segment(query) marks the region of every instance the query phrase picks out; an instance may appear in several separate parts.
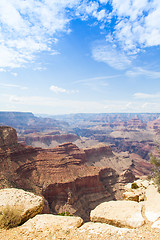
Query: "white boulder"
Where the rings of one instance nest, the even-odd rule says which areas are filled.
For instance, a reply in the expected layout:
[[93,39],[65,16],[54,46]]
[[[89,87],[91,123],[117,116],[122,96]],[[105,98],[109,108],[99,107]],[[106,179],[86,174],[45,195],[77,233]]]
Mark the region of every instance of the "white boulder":
[[145,223],[144,219],[141,214],[142,207],[139,203],[132,201],[112,201],[108,202],[105,202],[99,205],[93,210],[91,211],[90,218],[92,222],[97,222],[106,223],[115,226],[119,227],[123,227],[136,228],[141,226]]
[[3,209],[4,209],[8,206],[9,206],[16,209],[22,208],[22,211],[20,211],[21,218],[21,222],[24,222],[38,214],[42,212],[44,204],[43,198],[34,194],[30,192],[25,191],[21,189],[12,188],[8,188],[6,189],[1,189],[0,192],[0,211],[3,215]]
[[48,214],[40,214],[29,220],[21,226],[21,229],[24,229],[30,231],[28,232],[40,231],[44,231],[47,229],[58,228],[67,230],[68,229],[73,228],[77,228],[81,226],[83,222],[82,218],[78,217],[70,216],[63,216]]

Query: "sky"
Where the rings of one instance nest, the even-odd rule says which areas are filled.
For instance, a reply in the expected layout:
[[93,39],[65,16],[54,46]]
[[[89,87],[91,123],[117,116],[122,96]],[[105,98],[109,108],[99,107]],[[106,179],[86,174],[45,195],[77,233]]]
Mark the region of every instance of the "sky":
[[142,112],[160,112],[160,0],[154,0],[41,0],[0,0],[0,111],[27,111],[37,114],[53,114],[85,113]]

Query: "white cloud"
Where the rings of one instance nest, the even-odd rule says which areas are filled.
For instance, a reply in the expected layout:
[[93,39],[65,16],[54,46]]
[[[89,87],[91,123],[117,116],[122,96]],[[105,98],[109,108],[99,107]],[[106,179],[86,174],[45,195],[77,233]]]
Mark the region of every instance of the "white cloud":
[[[124,69],[133,58],[130,58],[130,56],[135,57],[141,51],[147,47],[158,46],[160,45],[160,1],[156,0],[149,1],[149,0],[133,0],[112,0],[108,2],[112,5],[112,10],[108,10],[105,12],[105,16],[103,16],[104,23],[103,24],[103,28],[107,28],[105,29],[108,30],[108,24],[112,23],[113,31],[108,31],[108,34],[106,36],[106,42],[104,46],[97,47],[98,50],[95,55],[95,49],[93,56],[95,60],[104,62],[115,68],[120,69]],[[116,47],[116,51],[112,48],[109,52],[108,48],[108,44],[111,44]],[[110,22],[110,19],[114,19],[115,24],[113,26],[113,22]],[[101,3],[106,2],[102,0]],[[123,61],[119,61],[120,58]],[[113,52],[113,55],[110,53]]]
[[15,68],[23,66],[28,62],[33,61],[35,56],[34,54],[43,51],[51,51],[52,54],[58,54],[54,49],[50,49],[52,44],[57,42],[57,38],[54,37],[58,31],[68,31],[68,24],[71,19],[70,14],[66,13],[65,8],[72,8],[78,4],[79,0],[65,0],[48,0],[41,2],[42,1],[29,0],[25,1],[21,0],[14,0],[16,1],[8,0],[0,0],[0,21],[1,25],[0,32],[0,56],[4,56],[0,58],[0,67],[3,68],[9,67],[10,68]]
[[160,93],[151,94],[145,93],[135,93],[133,96],[138,99],[160,99]]
[[0,86],[8,88],[19,88],[21,90],[27,90],[28,88],[29,87],[18,85],[12,84],[0,83]]
[[[90,82],[96,81],[97,83],[97,79],[99,81],[110,79],[116,78],[120,76],[121,75],[108,75],[110,76],[106,75],[108,76],[102,76],[89,78],[78,80],[72,83],[76,84],[79,83],[85,83],[83,84]],[[108,83],[107,84],[108,86]]]
[[[75,9],[76,13],[76,16],[80,17],[83,20],[87,20],[89,16],[92,16],[97,13],[98,8],[99,6],[98,2],[88,1],[89,2],[85,1],[81,1],[83,2]],[[96,17],[95,15],[94,17]]]
[[[160,45],[160,1],[156,0],[109,0],[101,0],[97,1],[87,0],[47,0],[43,1],[35,0],[0,0],[0,21],[1,25],[0,30],[0,56],[4,56],[0,58],[0,69],[11,68],[17,68],[25,65],[26,63],[35,61],[35,54],[44,51],[48,51],[52,54],[59,54],[54,48],[54,44],[58,41],[57,34],[59,32],[70,32],[69,22],[73,20],[79,18],[83,20],[87,20],[91,17],[94,21],[93,24],[99,22],[99,26],[101,29],[106,28],[108,34],[112,39],[112,44],[114,44],[118,47],[115,51],[112,47],[113,57],[111,57],[111,51],[108,53],[108,44],[106,41],[106,47],[97,50],[98,52],[93,55],[96,60],[105,62],[115,68],[122,69],[130,63],[131,59],[128,59],[127,55],[135,55],[142,49],[146,47],[156,46]],[[108,25],[111,24],[114,31],[110,32]],[[111,8],[106,8],[106,4],[110,4]],[[120,57],[119,58],[116,63],[116,57]],[[113,17],[114,21],[110,21]],[[118,51],[122,52],[117,54]]]
[[57,94],[62,93],[68,93],[68,94],[72,93],[76,93],[79,91],[77,90],[67,90],[63,88],[58,87],[54,85],[52,85],[51,87],[50,85],[50,90]]
[[121,69],[119,70],[126,69],[131,63],[131,62],[130,58],[123,53],[122,53],[115,48],[110,45],[111,44],[106,45],[102,44],[104,45],[99,45],[94,47],[92,50],[92,54],[93,58],[97,61],[106,63],[112,67],[116,69]]
[[142,1],[136,0],[133,1],[129,0],[121,0],[123,1],[116,0],[112,0],[113,11],[112,13],[118,17],[118,21],[115,27],[114,38],[119,41],[124,50],[137,53],[136,50],[140,50],[141,48],[160,45],[160,27],[159,23],[160,19],[160,2],[156,0],[151,1],[147,0],[140,0]]
[[96,11],[93,12],[93,15],[96,19],[97,17],[98,22],[99,21],[103,20],[106,16],[106,11],[104,9],[98,12]]
[[3,68],[0,68],[0,72],[5,72],[7,71]]
[[110,1],[108,0],[99,0],[99,2],[103,4],[106,4]]
[[53,85],[50,87],[50,90],[57,94],[60,93],[67,93],[67,90]]
[[17,77],[19,75],[15,72],[11,72],[11,74],[15,77]]
[[160,72],[152,71],[144,69],[140,67],[136,67],[138,68],[133,68],[133,70],[130,70],[126,72],[126,75],[130,77],[136,77],[141,75],[146,76],[153,79],[159,79],[160,77]]

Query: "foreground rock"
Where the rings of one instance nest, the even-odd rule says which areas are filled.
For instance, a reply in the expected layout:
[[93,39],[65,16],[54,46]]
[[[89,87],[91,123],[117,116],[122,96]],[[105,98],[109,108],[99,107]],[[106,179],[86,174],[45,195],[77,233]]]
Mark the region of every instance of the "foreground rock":
[[24,191],[24,190],[12,188],[10,188],[6,189],[0,190],[0,212],[4,213],[3,212],[3,208],[4,210],[8,205],[16,209],[17,207],[17,209],[21,207],[22,210],[21,215],[21,223],[22,223],[33,217],[38,214],[42,212],[43,208],[43,198],[39,196],[37,196],[32,193]]
[[83,223],[83,222],[82,218],[78,217],[68,216],[61,216],[49,214],[40,214],[29,220],[21,226],[21,228],[29,231],[30,232],[40,230],[38,231],[42,230],[45,231],[47,227],[48,229],[55,228],[55,226],[58,230],[58,228],[66,230],[68,229],[80,227]]
[[[147,221],[151,222],[155,222],[160,216],[160,192],[159,194],[158,189],[156,186],[153,181],[142,180],[138,179],[138,180],[128,184],[125,187],[126,192],[123,193],[123,196],[124,200],[130,200],[140,202],[143,207],[144,211],[144,215]],[[137,187],[136,188],[136,189],[133,188]]]
[[152,228],[159,228],[160,230],[160,220],[155,221],[152,225]]
[[121,235],[125,233],[133,231],[133,230],[126,228],[121,228],[109,225],[110,224],[100,223],[87,222],[78,229],[80,233],[84,232],[97,235],[100,234],[107,235],[105,234],[109,234],[116,235],[114,234]]
[[125,186],[125,190],[126,190],[123,194],[124,201],[125,200],[129,200],[139,202],[146,200],[146,190],[149,185],[153,183],[146,180],[141,180],[139,179],[133,182],[134,183],[129,183]]
[[131,201],[111,201],[109,202],[105,202],[96,207],[95,209],[91,211],[91,213],[90,217],[92,222],[98,222],[110,224],[114,226],[120,227],[124,227],[135,228],[142,226],[145,222],[143,217],[142,217],[141,212],[142,208],[141,205],[135,202]]
[[145,209],[145,215],[147,219],[151,222],[155,222],[160,216],[160,194],[157,189],[156,186],[152,185],[150,185],[146,190],[146,198],[147,200],[143,202]]

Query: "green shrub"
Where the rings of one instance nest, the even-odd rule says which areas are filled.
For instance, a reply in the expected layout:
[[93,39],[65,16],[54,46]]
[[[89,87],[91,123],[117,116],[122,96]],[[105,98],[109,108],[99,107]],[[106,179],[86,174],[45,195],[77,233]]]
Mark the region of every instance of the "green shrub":
[[62,213],[58,213],[58,215],[63,216],[74,216],[69,212],[60,212]]
[[12,228],[18,226],[21,222],[21,214],[23,211],[23,210],[21,206],[14,206],[6,205],[6,207],[1,211],[0,218],[0,228],[5,228],[7,229]]
[[[153,174],[154,180],[158,188],[159,193],[160,191],[160,157],[154,156],[152,153],[150,156],[150,161],[152,165],[153,163]],[[159,155],[160,155],[160,144],[158,149],[156,149]]]
[[135,189],[139,188],[139,185],[138,187],[137,182],[136,184],[135,182],[131,184],[131,189]]

